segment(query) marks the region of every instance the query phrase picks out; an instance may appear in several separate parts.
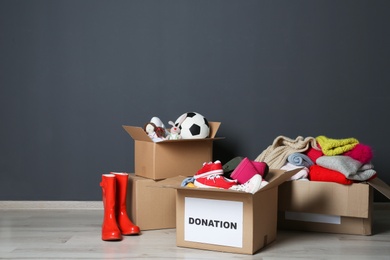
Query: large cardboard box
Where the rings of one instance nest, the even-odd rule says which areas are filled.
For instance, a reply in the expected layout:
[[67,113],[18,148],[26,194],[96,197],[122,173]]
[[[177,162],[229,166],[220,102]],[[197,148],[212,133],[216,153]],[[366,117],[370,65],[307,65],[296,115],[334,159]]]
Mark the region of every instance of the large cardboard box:
[[203,139],[167,140],[159,142],[153,142],[141,127],[127,126],[123,125],[124,130],[134,139],[134,153],[135,175],[157,180],[183,175],[181,176],[192,176],[201,168],[203,163],[206,162],[212,161],[213,149],[213,141],[220,138],[216,138],[215,136],[220,125],[220,122],[209,122],[210,128],[210,137]]
[[177,189],[176,212],[177,216],[176,221],[177,246],[235,253],[252,254],[272,242],[276,239],[277,225],[277,208],[278,186],[297,172],[297,170],[287,172],[270,169],[268,176],[269,184],[264,187],[254,194],[228,190],[200,188],[190,188],[182,187]]
[[300,180],[286,182],[279,187],[278,218],[278,227],[282,229],[286,229],[344,234],[367,235],[372,235],[372,221],[373,187],[381,192],[388,198],[390,190],[386,183],[377,178],[367,183],[358,183],[350,185],[345,185],[329,182],[305,181]]
[[141,230],[149,230],[173,228],[176,228],[176,190],[167,188],[161,188],[164,186],[179,186],[185,177],[181,176],[178,176],[159,181],[154,180],[141,177],[134,174],[129,174],[127,205],[127,210],[130,218]]

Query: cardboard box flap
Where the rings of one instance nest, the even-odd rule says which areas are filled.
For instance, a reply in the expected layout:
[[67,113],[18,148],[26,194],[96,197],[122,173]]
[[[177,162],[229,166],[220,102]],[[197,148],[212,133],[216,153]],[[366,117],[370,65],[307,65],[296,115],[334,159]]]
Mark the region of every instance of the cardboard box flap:
[[269,183],[260,190],[261,191],[262,191],[274,188],[274,187],[278,186],[286,181],[301,170],[302,170],[302,168],[298,168],[290,171],[285,171],[277,169],[270,169],[266,177],[266,179]]
[[163,180],[157,181],[159,183],[163,185],[164,186],[171,186],[178,183],[179,182],[181,183],[185,178],[189,178],[188,177],[179,175],[180,176],[170,177],[172,178],[167,178]]
[[209,138],[215,138],[217,132],[219,128],[221,123],[219,122],[209,122],[210,129]]
[[182,183],[183,180],[188,177],[183,176],[179,175],[180,176],[172,177],[160,180],[151,180],[154,188],[171,188],[176,189],[182,185],[177,183]]
[[390,199],[390,186],[383,181],[377,177],[373,179],[369,181],[368,180],[368,184],[381,193],[389,199]]
[[[153,141],[147,134],[142,127],[130,126],[122,125],[122,126],[127,133],[135,140],[140,141],[153,142]],[[200,139],[194,139],[168,140],[164,140],[157,143],[161,143],[178,142],[183,142],[183,141],[187,142],[204,140],[221,139],[222,138],[215,138],[217,132],[221,123],[219,122],[209,122],[210,129],[210,133],[208,138]]]
[[122,125],[122,126],[127,133],[135,140],[145,141],[149,142],[153,142],[152,140],[141,127],[128,126]]

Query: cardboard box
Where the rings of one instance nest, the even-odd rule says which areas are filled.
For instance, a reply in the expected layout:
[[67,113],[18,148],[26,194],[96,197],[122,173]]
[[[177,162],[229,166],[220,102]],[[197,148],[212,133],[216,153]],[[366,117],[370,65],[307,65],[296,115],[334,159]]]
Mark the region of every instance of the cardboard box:
[[213,141],[220,138],[216,138],[215,136],[220,124],[219,122],[209,122],[210,128],[210,138],[201,139],[167,140],[159,142],[153,142],[141,127],[127,126],[122,126],[127,133],[133,138],[135,146],[134,154],[135,153],[134,163],[135,165],[135,175],[157,180],[183,175],[181,176],[193,176],[202,166],[204,162],[212,161],[213,149]]
[[372,235],[372,221],[373,187],[389,198],[390,189],[386,183],[377,178],[367,183],[358,183],[350,185],[345,185],[329,182],[305,181],[290,181],[285,183],[279,187],[278,218],[278,228],[285,229],[322,232],[361,235]]
[[177,189],[176,212],[177,216],[176,221],[177,246],[235,253],[252,254],[272,242],[276,239],[277,223],[277,206],[278,186],[297,172],[297,170],[287,172],[271,169],[267,177],[270,183],[254,194],[229,190],[198,188],[190,188],[182,187]]
[[149,230],[173,228],[176,228],[176,189],[161,188],[164,186],[179,186],[185,177],[179,176],[158,181],[137,176],[134,174],[129,174],[127,205],[128,214],[131,220],[142,230]]

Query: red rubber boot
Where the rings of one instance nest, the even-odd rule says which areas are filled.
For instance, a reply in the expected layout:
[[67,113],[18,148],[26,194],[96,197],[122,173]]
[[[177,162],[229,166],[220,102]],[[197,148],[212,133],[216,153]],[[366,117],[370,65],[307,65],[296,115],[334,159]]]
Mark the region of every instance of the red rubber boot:
[[117,201],[116,199],[117,205],[117,221],[119,228],[121,231],[122,235],[136,235],[140,233],[140,231],[139,227],[132,223],[132,222],[129,218],[127,212],[126,202],[127,192],[128,178],[128,174],[126,173],[122,173],[112,172],[111,174],[115,175],[116,180],[117,192]]
[[102,188],[103,195],[104,217],[102,227],[102,240],[107,241],[122,240],[122,236],[117,224],[116,215],[116,180],[115,175],[111,174],[102,174],[102,180],[100,184]]

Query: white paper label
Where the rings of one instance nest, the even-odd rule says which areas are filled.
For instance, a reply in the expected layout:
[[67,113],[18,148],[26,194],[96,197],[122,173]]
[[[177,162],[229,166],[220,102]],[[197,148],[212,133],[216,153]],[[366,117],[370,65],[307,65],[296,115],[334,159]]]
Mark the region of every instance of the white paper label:
[[285,219],[292,220],[321,223],[336,224],[341,224],[341,217],[339,216],[312,213],[294,212],[286,211],[285,214]]
[[185,219],[184,224],[184,240],[188,241],[242,248],[243,242],[243,202],[207,199],[185,197],[185,210],[184,215]]

